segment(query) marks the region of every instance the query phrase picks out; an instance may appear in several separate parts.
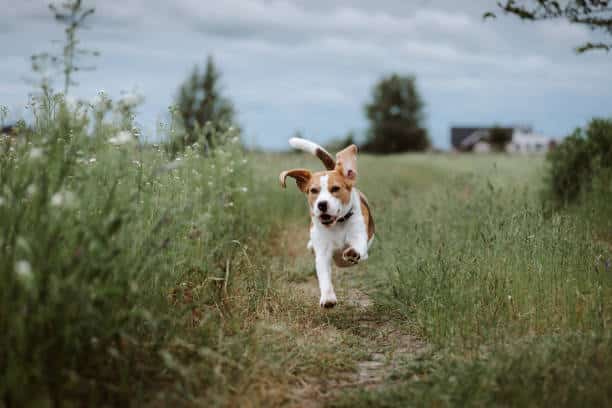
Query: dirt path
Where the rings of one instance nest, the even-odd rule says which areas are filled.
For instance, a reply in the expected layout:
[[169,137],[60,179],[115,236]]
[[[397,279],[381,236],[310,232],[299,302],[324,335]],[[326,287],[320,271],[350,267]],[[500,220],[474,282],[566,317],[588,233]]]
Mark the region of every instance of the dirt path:
[[[339,304],[333,309],[318,309],[319,290],[313,266],[312,256],[306,250],[307,232],[305,227],[297,227],[287,232],[289,239],[283,240],[282,248],[293,260],[291,267],[302,268],[304,272],[293,280],[286,283],[286,289],[312,308],[317,308],[316,313],[311,322],[309,333],[316,333],[316,335],[305,335],[304,341],[316,343],[326,339],[342,339],[336,352],[339,358],[347,359],[350,369],[325,371],[322,376],[299,376],[293,390],[294,398],[292,406],[318,407],[324,406],[342,393],[362,389],[372,389],[393,381],[392,376],[399,365],[417,357],[427,350],[426,344],[410,333],[408,325],[377,305],[367,293],[366,277],[368,273],[367,264],[351,268],[334,269],[333,281]],[[330,356],[321,355],[321,364]]]

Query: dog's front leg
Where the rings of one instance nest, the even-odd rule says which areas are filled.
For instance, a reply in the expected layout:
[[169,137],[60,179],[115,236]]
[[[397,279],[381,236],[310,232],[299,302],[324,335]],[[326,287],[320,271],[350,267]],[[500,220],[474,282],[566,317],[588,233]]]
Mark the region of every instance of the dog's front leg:
[[368,243],[367,234],[365,231],[357,230],[351,232],[348,237],[347,243],[348,247],[344,250],[342,256],[344,261],[352,264],[356,264],[361,261],[365,261],[368,257]]
[[335,306],[337,302],[333,287],[331,278],[332,266],[332,252],[328,248],[321,250],[315,249],[315,259],[317,276],[321,293],[320,302],[320,307],[330,308]]

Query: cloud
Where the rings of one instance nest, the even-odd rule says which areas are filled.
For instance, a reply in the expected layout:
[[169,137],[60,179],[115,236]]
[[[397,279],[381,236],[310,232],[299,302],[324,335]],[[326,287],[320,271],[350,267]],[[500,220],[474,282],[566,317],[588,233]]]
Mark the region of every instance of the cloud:
[[[203,63],[207,54],[213,54],[223,73],[224,89],[235,101],[245,128],[250,135],[266,135],[258,141],[266,147],[284,146],[286,137],[297,129],[323,137],[343,134],[348,128],[361,129],[366,126],[362,108],[376,80],[388,72],[414,73],[426,101],[428,122],[436,142],[443,146],[447,144],[446,129],[451,122],[503,122],[507,120],[532,120],[534,125],[555,134],[579,124],[578,120],[605,110],[603,101],[612,99],[611,81],[606,74],[611,68],[611,58],[598,54],[576,57],[571,47],[594,37],[589,31],[560,22],[529,24],[501,16],[497,20],[483,22],[481,15],[492,7],[489,0],[418,0],[408,2],[399,0],[340,0],[332,2],[325,0],[226,0],[214,3],[197,0],[107,0],[96,2],[96,13],[82,39],[82,45],[102,51],[97,71],[77,75],[81,85],[76,91],[90,98],[100,86],[116,95],[123,89],[139,88],[147,97],[140,123],[151,122],[171,104],[178,85],[195,63]],[[19,78],[28,67],[29,54],[50,48],[49,38],[60,39],[63,32],[50,20],[45,0],[5,1],[9,8],[0,18],[0,43],[4,58],[0,71],[0,88],[11,90],[10,97],[15,98],[19,89],[28,90]],[[572,100],[564,107],[561,101]]]

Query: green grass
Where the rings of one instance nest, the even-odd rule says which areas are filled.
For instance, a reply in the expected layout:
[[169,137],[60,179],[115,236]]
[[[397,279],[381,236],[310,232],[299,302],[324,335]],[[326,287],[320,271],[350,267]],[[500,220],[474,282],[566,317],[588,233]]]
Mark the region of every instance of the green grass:
[[[378,302],[399,310],[406,322],[414,322],[420,335],[432,343],[434,351],[423,359],[396,370],[394,384],[375,390],[348,394],[333,406],[454,406],[477,405],[546,406],[609,405],[612,391],[608,380],[612,374],[609,367],[612,281],[610,240],[610,185],[585,197],[580,205],[550,215],[540,201],[541,175],[545,164],[531,158],[485,157],[413,157],[405,156],[387,161],[383,172],[394,175],[393,180],[417,173],[426,179],[436,173],[435,182],[428,186],[409,182],[392,199],[380,202],[375,207],[379,222],[380,237],[369,261],[368,270],[384,271],[384,275],[370,280],[372,285],[379,284],[375,294]],[[375,185],[383,190],[384,174],[369,171],[367,176],[379,180]],[[419,168],[426,159],[427,170]]]
[[[271,406],[312,403],[346,406],[577,405],[581,402],[597,405],[610,404],[612,284],[612,203],[609,185],[602,184],[575,206],[551,214],[539,199],[546,167],[535,157],[430,155],[364,156],[359,159],[359,185],[372,202],[378,233],[367,264],[334,275],[340,303],[333,311],[318,310],[312,260],[305,251],[308,217],[305,201],[296,188],[280,189],[277,174],[292,167],[322,168],[314,158],[295,154],[244,153],[230,134],[219,135],[220,148],[207,153],[199,145],[173,158],[161,148],[130,143],[114,147],[108,140],[131,125],[129,119],[99,120],[102,115],[67,112],[58,99],[38,111],[36,125],[16,139],[4,138],[0,146],[0,226],[0,395],[5,406],[180,404],[190,406]],[[361,387],[356,379],[362,363],[375,354],[384,355],[389,369],[374,387]],[[362,308],[346,301],[354,290],[367,293],[374,305]],[[428,347],[425,353],[405,345],[406,336],[415,336]],[[170,125],[169,134],[181,131]]]
[[584,334],[542,336],[524,339],[518,339],[507,345],[501,345],[481,353],[475,357],[453,354],[449,351],[426,355],[406,363],[393,376],[390,385],[375,391],[359,391],[345,394],[342,398],[328,405],[336,407],[377,407],[488,406],[544,407],[549,406],[609,406],[612,401],[612,387],[610,383],[612,358],[611,354],[612,340],[608,334],[604,336]]

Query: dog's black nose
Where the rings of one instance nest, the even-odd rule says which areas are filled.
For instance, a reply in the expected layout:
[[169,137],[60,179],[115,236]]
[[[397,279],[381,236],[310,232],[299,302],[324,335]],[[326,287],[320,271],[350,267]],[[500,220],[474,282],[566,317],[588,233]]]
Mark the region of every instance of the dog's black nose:
[[322,201],[317,204],[318,209],[323,212],[326,212],[328,205],[326,201]]

